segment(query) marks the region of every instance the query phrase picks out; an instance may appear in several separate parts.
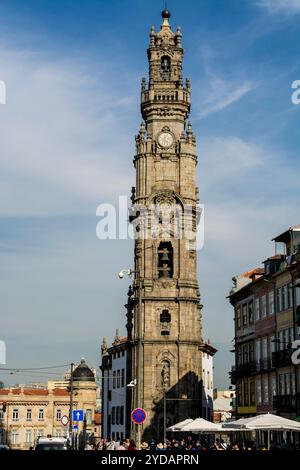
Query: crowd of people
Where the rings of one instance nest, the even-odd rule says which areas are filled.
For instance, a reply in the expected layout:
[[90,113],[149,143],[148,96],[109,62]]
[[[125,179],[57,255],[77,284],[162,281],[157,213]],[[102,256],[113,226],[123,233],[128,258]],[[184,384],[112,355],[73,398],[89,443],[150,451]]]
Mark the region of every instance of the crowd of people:
[[[191,435],[181,440],[174,439],[166,440],[166,443],[161,442],[157,442],[153,439],[148,442],[142,442],[140,448],[143,451],[162,451],[160,452],[169,451],[173,452],[180,451],[238,451],[267,450],[266,445],[261,445],[257,446],[254,441],[234,442],[226,441],[218,438],[212,441],[201,439],[201,441],[193,439]],[[116,451],[134,451],[138,450],[134,441],[128,438],[123,441],[119,441],[102,439],[96,444],[86,443],[85,450]],[[273,450],[292,450],[296,449],[294,444],[283,441],[279,444],[272,443],[270,449]]]

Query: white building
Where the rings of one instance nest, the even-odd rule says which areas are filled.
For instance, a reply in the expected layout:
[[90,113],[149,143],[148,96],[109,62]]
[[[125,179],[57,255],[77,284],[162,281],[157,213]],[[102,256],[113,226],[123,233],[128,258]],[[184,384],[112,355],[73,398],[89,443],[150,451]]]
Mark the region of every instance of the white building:
[[202,397],[202,417],[212,422],[213,418],[213,357],[217,350],[212,346],[209,341],[205,342],[201,348],[202,352]]
[[235,390],[220,390],[214,389],[214,422],[224,422],[232,419],[234,412],[235,394]]
[[126,338],[120,338],[117,331],[116,336],[111,348],[107,348],[105,340],[103,341],[102,350],[102,363],[100,367],[102,371],[102,437],[115,439],[117,441],[122,440],[130,436],[130,422],[131,400],[131,389],[127,386],[131,380],[131,370],[129,366],[130,362],[129,358],[130,352],[129,344]]

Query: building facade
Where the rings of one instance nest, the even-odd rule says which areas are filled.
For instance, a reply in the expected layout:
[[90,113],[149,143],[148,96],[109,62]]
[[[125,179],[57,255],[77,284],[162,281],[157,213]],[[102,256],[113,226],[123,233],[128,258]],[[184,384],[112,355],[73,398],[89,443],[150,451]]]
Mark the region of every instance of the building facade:
[[202,356],[202,411],[201,416],[205,419],[209,421],[213,421],[213,408],[214,394],[213,371],[213,357],[217,351],[210,343],[209,341],[206,341],[201,348]]
[[[188,79],[183,83],[182,67],[183,61],[182,34],[179,27],[174,34],[169,23],[170,13],[166,10],[162,11],[163,23],[158,33],[152,26],[150,34],[150,44],[148,50],[149,80],[143,79],[141,89],[141,111],[143,120],[136,141],[136,154],[134,160],[136,175],[136,185],[132,192],[132,219],[135,230],[135,273],[132,314],[127,324],[128,338],[132,346],[132,379],[137,382],[133,390],[133,405],[146,409],[147,417],[142,430],[144,439],[162,437],[164,422],[164,396],[167,400],[166,419],[168,425],[185,418],[201,416],[202,347],[200,297],[196,267],[196,248],[195,244],[198,191],[196,184],[196,140],[191,124],[187,122],[190,111],[190,83]],[[177,237],[173,213],[177,211],[181,213],[187,204],[191,209],[192,238]],[[136,216],[137,211],[142,212],[141,207],[145,209],[146,219],[144,226],[149,227],[149,220],[156,212],[158,216],[154,234],[151,230],[150,236],[144,238],[141,218]],[[169,230],[163,225],[167,218]]]
[[102,437],[109,439],[113,439],[117,441],[130,437],[131,431],[130,413],[131,409],[131,397],[132,393],[130,384],[131,380],[131,374],[130,353],[129,344],[127,338],[119,338],[118,332],[111,347],[107,349],[106,341],[103,339],[102,350],[102,357],[100,369],[102,370]]
[[235,390],[222,390],[214,389],[213,394],[213,410],[214,408],[213,417],[213,421],[216,423],[221,423],[235,419]]
[[255,269],[235,278],[235,285],[228,297],[235,310],[235,365],[231,372],[232,383],[236,386],[236,405],[237,417],[253,415],[258,413],[273,412],[287,417],[294,418],[300,415],[299,365],[293,363],[292,359],[293,349],[293,341],[300,338],[300,319],[298,315],[300,303],[300,226],[290,228],[282,234],[274,238],[275,246],[275,255],[263,261],[264,267]]
[[[33,387],[31,386],[11,387],[7,389],[0,389],[0,443],[8,444],[12,449],[27,450],[34,445],[38,437],[63,437],[69,435],[68,425],[64,426],[61,421],[63,416],[69,417],[70,401],[69,381],[61,380],[58,388],[54,382],[48,382],[46,386]],[[73,409],[84,410],[85,421],[74,423],[77,427],[73,435],[79,435],[84,432],[87,437],[92,435],[96,438],[100,436],[99,416],[97,416],[96,401],[96,385],[94,375],[83,360],[74,371],[73,378]]]

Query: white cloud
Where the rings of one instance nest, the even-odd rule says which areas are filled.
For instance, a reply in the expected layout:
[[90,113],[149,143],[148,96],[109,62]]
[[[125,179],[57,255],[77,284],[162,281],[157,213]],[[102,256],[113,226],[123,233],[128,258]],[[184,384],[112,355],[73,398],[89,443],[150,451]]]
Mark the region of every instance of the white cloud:
[[300,12],[300,0],[256,0],[255,3],[257,6],[265,8],[271,13],[283,13],[289,15],[296,14]]
[[224,81],[220,80],[215,80],[212,86],[213,90],[210,95],[210,97],[203,104],[203,108],[199,114],[199,118],[202,119],[215,112],[221,111],[230,106],[236,102],[252,90],[253,90],[254,86],[252,83],[247,81],[239,85],[235,88],[228,88]]
[[247,141],[235,136],[205,138],[199,148],[198,180],[201,201],[205,206],[205,246],[199,253],[199,275],[203,306],[204,333],[206,337],[210,337],[213,342],[224,342],[224,337],[228,338],[228,348],[230,348],[229,338],[233,337],[233,313],[226,297],[230,289],[232,276],[245,271],[250,268],[261,265],[262,261],[275,252],[271,239],[288,227],[299,222],[298,194],[300,189],[299,175],[299,164],[291,165],[285,156],[257,142]]
[[266,158],[265,151],[257,145],[235,136],[215,136],[203,139],[199,149],[201,174],[206,176],[202,183],[207,187],[211,187],[217,182],[221,182],[223,185],[234,178],[238,178],[240,174],[244,174],[263,165]]
[[4,46],[0,50],[0,61],[1,79],[5,80],[7,88],[7,104],[0,107],[1,119],[0,133],[1,151],[0,169],[1,175],[0,198],[0,215],[52,215],[66,213],[76,213],[87,210],[92,213],[103,198],[108,199],[117,193],[126,194],[131,185],[133,176],[132,157],[134,146],[128,113],[134,98],[126,92],[126,88],[116,87],[108,81],[105,61],[99,60],[102,68],[98,70],[90,63],[89,68],[78,60],[64,62],[60,59],[49,61],[40,54]]

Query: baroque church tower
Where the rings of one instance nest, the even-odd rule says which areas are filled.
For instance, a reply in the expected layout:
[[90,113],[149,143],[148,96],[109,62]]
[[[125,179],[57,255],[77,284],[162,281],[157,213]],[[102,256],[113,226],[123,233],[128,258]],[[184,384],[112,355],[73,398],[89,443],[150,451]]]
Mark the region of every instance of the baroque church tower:
[[[163,228],[158,226],[157,235],[148,237],[135,236],[135,276],[132,300],[128,305],[132,307],[132,317],[128,307],[128,335],[132,345],[132,376],[136,384],[133,390],[133,406],[144,407],[148,416],[143,428],[144,438],[154,437],[161,438],[164,426],[177,422],[188,417],[201,417],[202,342],[201,329],[201,309],[196,267],[196,245],[184,237],[175,237],[173,232],[166,234]],[[191,215],[194,235],[196,231],[198,192],[196,185],[196,139],[188,119],[190,111],[190,80],[183,82],[182,69],[183,58],[182,37],[180,28],[174,33],[169,25],[170,12],[166,10],[162,11],[163,23],[159,32],[151,28],[148,52],[149,70],[149,80],[143,79],[141,87],[141,112],[143,119],[139,133],[136,137],[136,154],[134,160],[136,175],[136,186],[133,190],[132,199],[133,207],[144,205],[149,215],[154,208],[178,207],[181,211],[188,204],[192,209]]]

